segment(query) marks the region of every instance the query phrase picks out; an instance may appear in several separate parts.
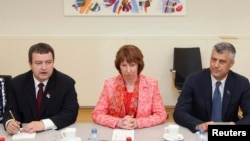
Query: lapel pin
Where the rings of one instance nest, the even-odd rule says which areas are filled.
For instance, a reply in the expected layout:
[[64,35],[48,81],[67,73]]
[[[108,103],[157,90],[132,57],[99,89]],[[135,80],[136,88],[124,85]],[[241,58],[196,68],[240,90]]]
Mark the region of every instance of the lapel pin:
[[48,92],[46,95],[47,98],[50,98],[51,96]]

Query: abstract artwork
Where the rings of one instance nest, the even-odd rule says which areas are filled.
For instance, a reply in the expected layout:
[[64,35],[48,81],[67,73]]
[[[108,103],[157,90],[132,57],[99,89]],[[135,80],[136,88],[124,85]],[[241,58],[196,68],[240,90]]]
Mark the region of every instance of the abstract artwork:
[[186,0],[64,0],[64,15],[67,16],[127,16],[125,15],[132,16],[182,16],[186,15]]

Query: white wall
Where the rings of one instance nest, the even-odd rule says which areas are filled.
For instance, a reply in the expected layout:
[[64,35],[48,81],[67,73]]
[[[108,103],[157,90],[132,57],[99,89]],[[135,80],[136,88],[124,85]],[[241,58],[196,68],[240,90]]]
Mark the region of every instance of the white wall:
[[117,74],[113,64],[116,51],[124,44],[134,44],[141,48],[144,54],[146,66],[143,73],[152,76],[159,80],[161,92],[166,106],[171,106],[175,105],[178,94],[175,89],[172,89],[171,74],[169,71],[172,67],[172,59],[173,47],[178,46],[184,47],[193,46],[201,46],[203,67],[207,67],[208,65],[211,48],[214,44],[221,40],[217,37],[223,35],[235,36],[239,38],[238,40],[230,40],[237,48],[236,65],[232,68],[242,74],[250,78],[249,65],[246,64],[249,59],[250,33],[250,17],[249,0],[240,1],[224,0],[187,0],[187,15],[178,17],[170,16],[114,16],[70,17],[64,16],[63,6],[63,0],[24,0],[18,1],[4,0],[0,0],[0,74],[9,74],[13,76],[28,70],[27,55],[28,50],[31,45],[38,42],[45,42],[49,43],[55,48],[56,54],[56,68],[72,76],[77,81],[76,85],[79,96],[79,101],[81,106],[94,106],[97,99],[101,91],[104,79]]
[[[104,80],[104,79],[118,74],[114,66],[115,55],[118,48],[125,44],[135,44],[141,49],[144,55],[145,67],[142,73],[158,79],[160,86],[160,90],[166,106],[174,106],[178,97],[178,93],[172,86],[172,76],[169,70],[173,67],[173,47],[190,47],[197,46],[201,48],[201,52],[203,67],[208,67],[211,49],[214,44],[222,40],[215,37],[181,37],[153,36],[93,36],[71,37],[42,37],[0,37],[0,74],[9,74],[13,76],[26,71],[29,69],[28,60],[28,50],[31,45],[38,42],[46,42],[52,45],[55,50],[55,67],[73,77],[76,81],[76,86],[79,98],[79,102],[81,106],[94,106],[101,92]],[[228,40],[235,45],[237,49],[236,62],[232,69],[250,78],[249,66],[246,61],[250,60],[249,51],[250,53],[250,40],[242,39],[236,40]]]

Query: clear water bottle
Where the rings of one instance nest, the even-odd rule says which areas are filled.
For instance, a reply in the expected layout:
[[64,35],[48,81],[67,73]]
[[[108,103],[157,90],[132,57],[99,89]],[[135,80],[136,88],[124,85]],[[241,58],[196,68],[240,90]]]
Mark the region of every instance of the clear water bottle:
[[207,137],[205,131],[204,130],[200,130],[198,133],[198,141],[207,141]]
[[92,128],[90,136],[90,141],[99,141],[98,138],[97,129],[96,128]]

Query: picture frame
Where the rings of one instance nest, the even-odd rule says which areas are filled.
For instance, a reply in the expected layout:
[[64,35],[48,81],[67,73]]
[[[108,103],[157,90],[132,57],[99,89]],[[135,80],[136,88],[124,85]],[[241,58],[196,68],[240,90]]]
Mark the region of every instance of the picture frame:
[[186,0],[64,0],[64,15],[67,16],[185,16],[186,14]]

